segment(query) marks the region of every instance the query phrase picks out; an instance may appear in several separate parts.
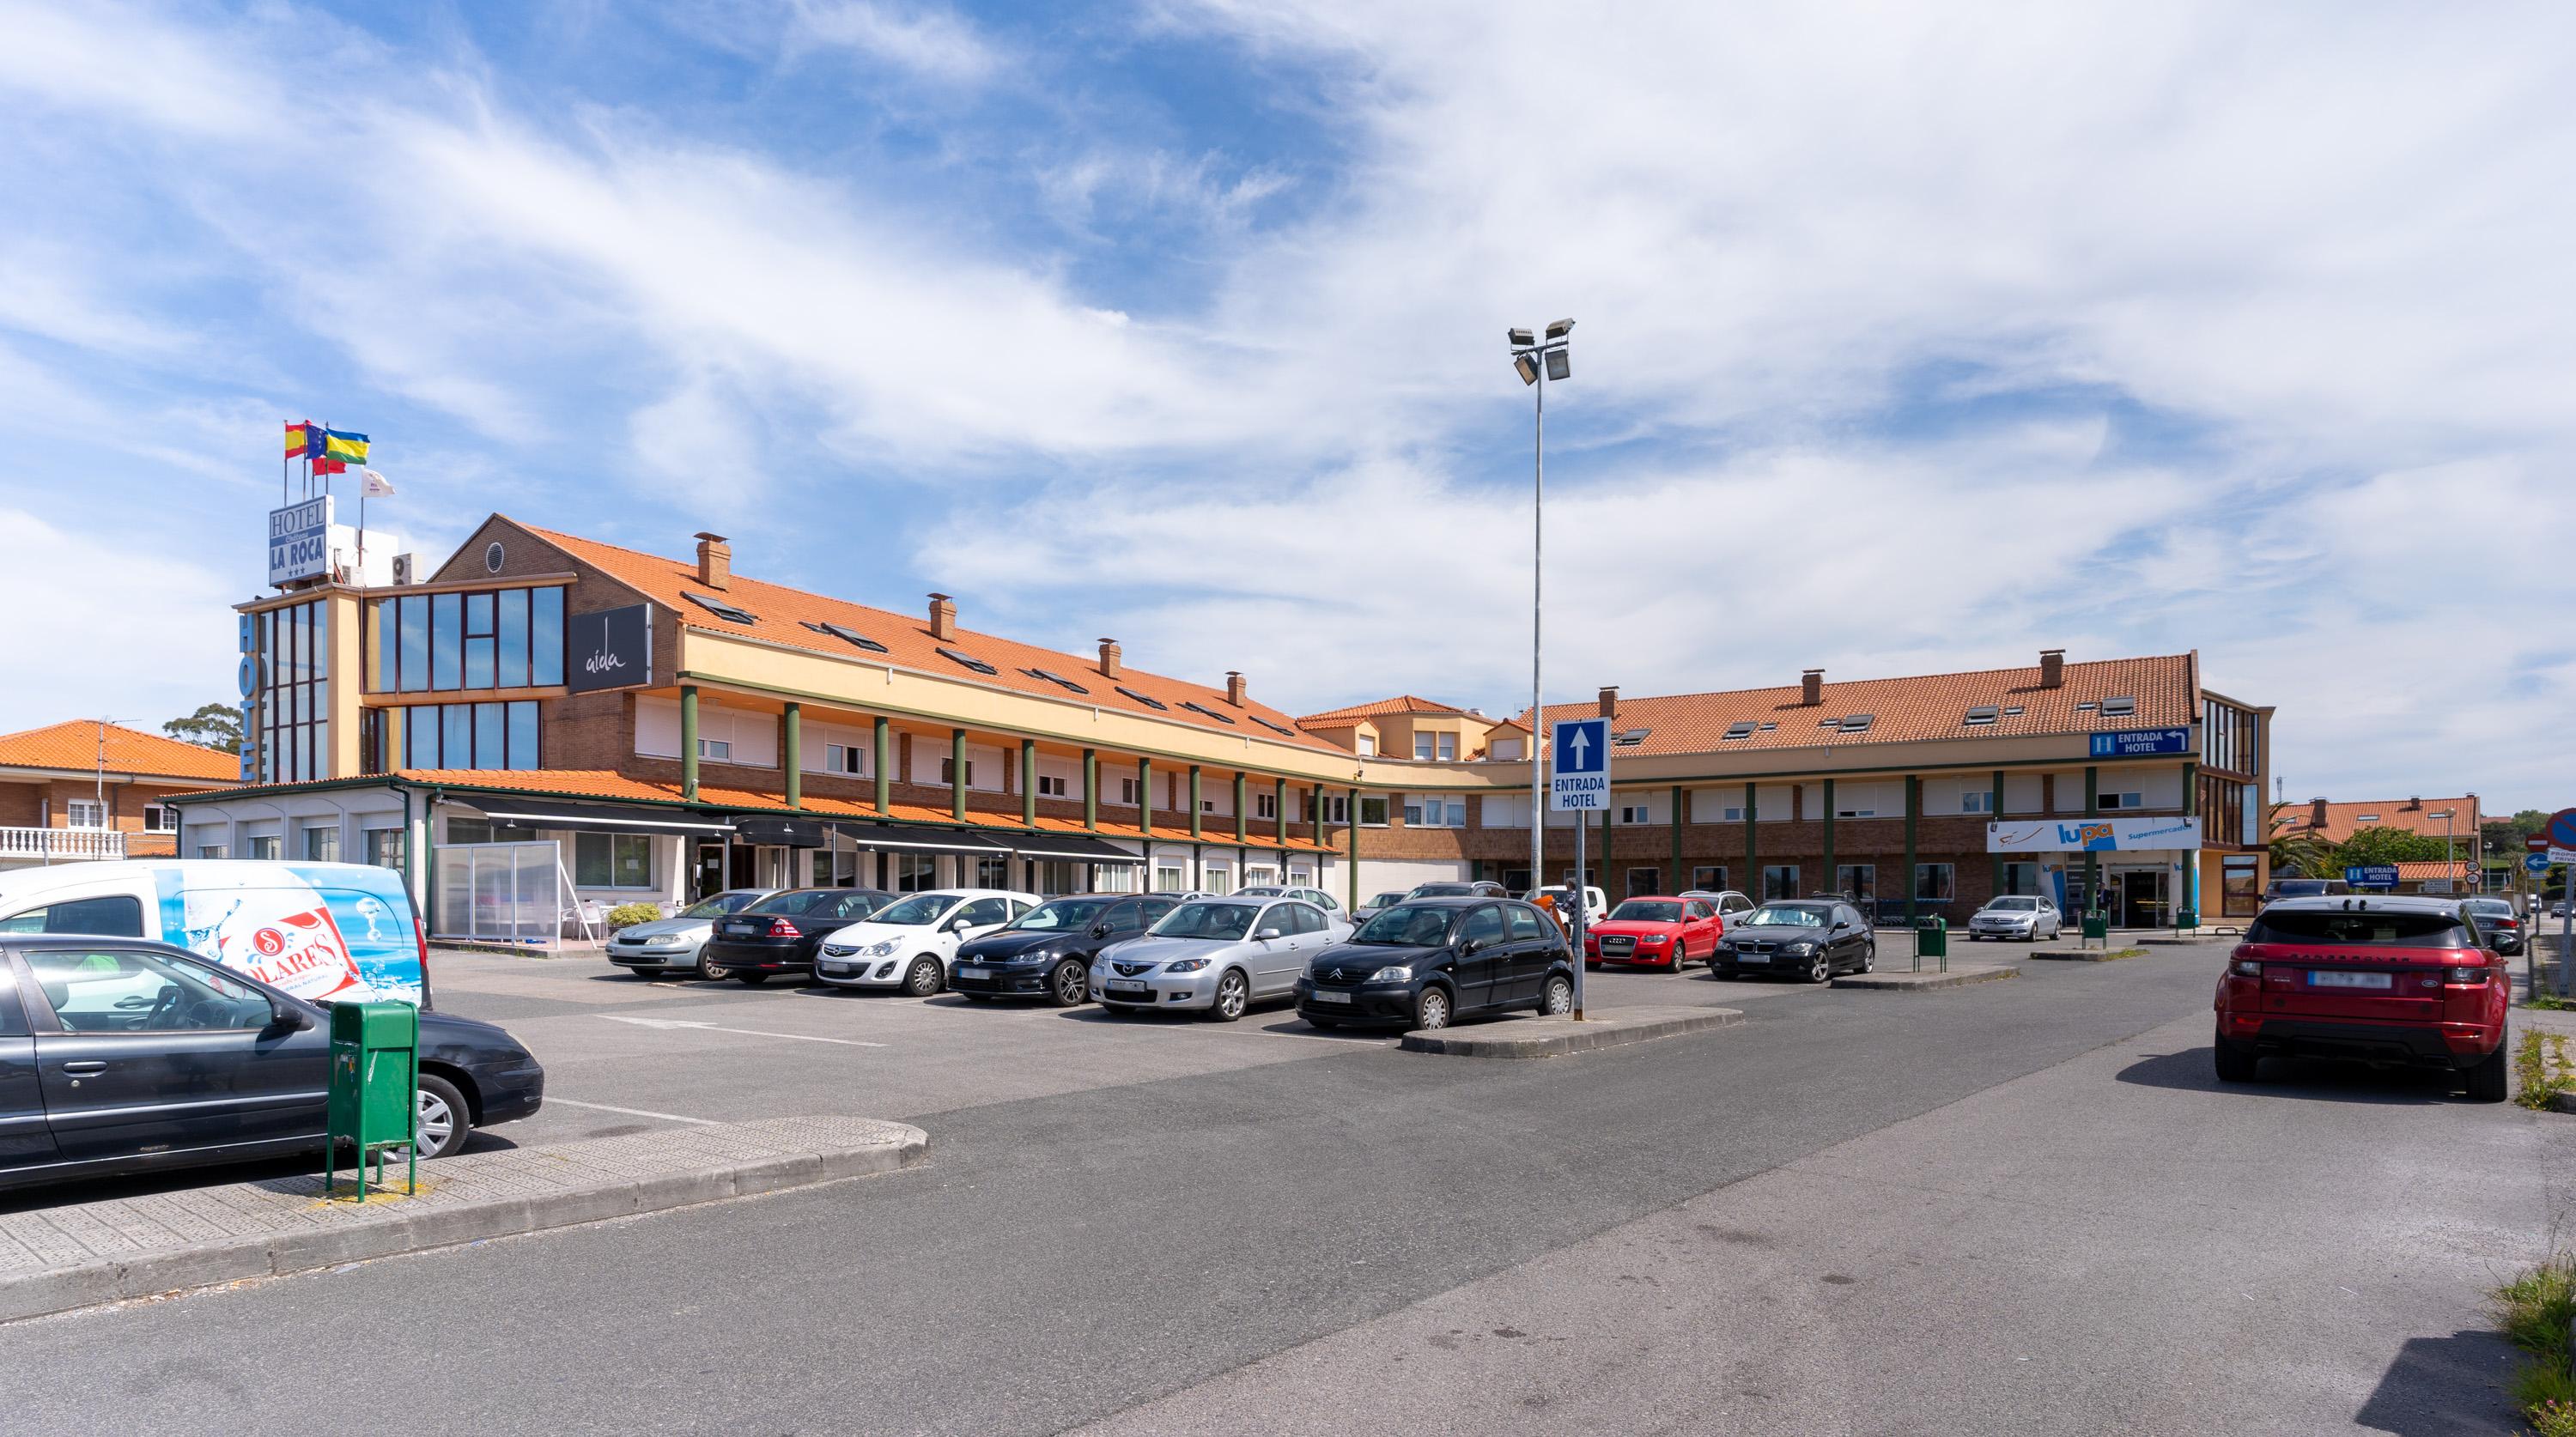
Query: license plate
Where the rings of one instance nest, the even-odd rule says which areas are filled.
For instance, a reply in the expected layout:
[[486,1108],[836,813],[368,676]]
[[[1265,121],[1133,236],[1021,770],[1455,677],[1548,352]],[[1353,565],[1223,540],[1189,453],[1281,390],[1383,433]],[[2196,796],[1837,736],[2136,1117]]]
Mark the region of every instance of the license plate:
[[956,971],[956,976],[963,979],[974,980],[983,980],[992,976],[987,968],[979,966],[961,966]]
[[1111,980],[1105,986],[1107,991],[1114,993],[1129,994],[1143,994],[1151,992],[1150,986],[1142,982]]
[[1759,953],[1745,952],[1737,955],[1736,961],[1741,964],[1767,964],[1770,960],[1770,955]]
[[825,975],[834,976],[847,976],[853,972],[855,965],[844,963],[833,963],[827,962],[819,965],[819,971]]
[[1349,1004],[1355,1002],[1355,996],[1351,994],[1316,990],[1310,995],[1314,1001],[1324,1003]]
[[2388,989],[2392,987],[2392,976],[2385,973],[2338,971],[2312,971],[2309,976],[2311,986],[2354,989]]

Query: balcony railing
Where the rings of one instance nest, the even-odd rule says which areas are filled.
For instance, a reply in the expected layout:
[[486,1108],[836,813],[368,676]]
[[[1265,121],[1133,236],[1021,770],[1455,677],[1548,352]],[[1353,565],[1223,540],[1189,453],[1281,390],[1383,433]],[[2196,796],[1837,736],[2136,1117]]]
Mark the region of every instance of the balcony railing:
[[43,862],[122,859],[125,855],[125,833],[119,830],[39,827],[0,827],[0,860],[34,860]]

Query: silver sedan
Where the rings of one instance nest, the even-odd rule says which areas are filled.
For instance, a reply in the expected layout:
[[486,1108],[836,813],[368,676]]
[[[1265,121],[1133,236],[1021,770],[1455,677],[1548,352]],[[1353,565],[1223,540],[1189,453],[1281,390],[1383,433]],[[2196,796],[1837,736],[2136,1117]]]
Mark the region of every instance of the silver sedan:
[[747,907],[776,890],[752,888],[721,891],[690,906],[674,916],[620,928],[609,940],[605,953],[611,962],[634,970],[641,976],[678,971],[699,972],[702,947],[711,935],[713,919]]
[[1291,995],[1310,955],[1347,937],[1353,929],[1299,898],[1238,897],[1198,899],[1181,904],[1144,935],[1104,949],[1090,969],[1090,992],[1108,1013],[1129,1013],[1155,1009],[1192,1011],[1219,1021],[1234,1021],[1252,1002]]
[[1972,940],[1989,938],[2034,941],[2043,937],[2053,939],[2062,934],[2062,915],[2050,899],[2031,896],[2001,896],[1993,899],[1970,918],[1967,931]]

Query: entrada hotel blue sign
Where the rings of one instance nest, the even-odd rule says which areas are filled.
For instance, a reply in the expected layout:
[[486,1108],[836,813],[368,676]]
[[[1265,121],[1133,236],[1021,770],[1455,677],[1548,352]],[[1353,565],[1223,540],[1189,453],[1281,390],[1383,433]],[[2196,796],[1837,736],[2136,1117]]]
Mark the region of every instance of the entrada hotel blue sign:
[[2191,736],[2188,727],[2097,732],[2090,735],[2090,756],[2097,758],[2119,758],[2182,754],[2189,753]]

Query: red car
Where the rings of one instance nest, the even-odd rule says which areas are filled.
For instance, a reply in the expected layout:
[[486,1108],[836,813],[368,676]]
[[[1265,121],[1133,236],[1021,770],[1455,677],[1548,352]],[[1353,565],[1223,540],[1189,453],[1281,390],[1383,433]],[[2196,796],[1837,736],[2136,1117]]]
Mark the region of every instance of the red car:
[[2496,1102],[2507,1097],[2506,1027],[2510,996],[2509,968],[2459,902],[2432,898],[2341,896],[2282,900],[2264,908],[2233,955],[2216,991],[2215,1067],[2222,1083],[2251,1083],[2264,1056],[2335,1058],[2456,1072],[2473,1101]]
[[1585,961],[1594,968],[1609,963],[1664,967],[1678,971],[1689,957],[1708,958],[1723,935],[1723,924],[1715,907],[1706,898],[1631,897],[1585,931]]

